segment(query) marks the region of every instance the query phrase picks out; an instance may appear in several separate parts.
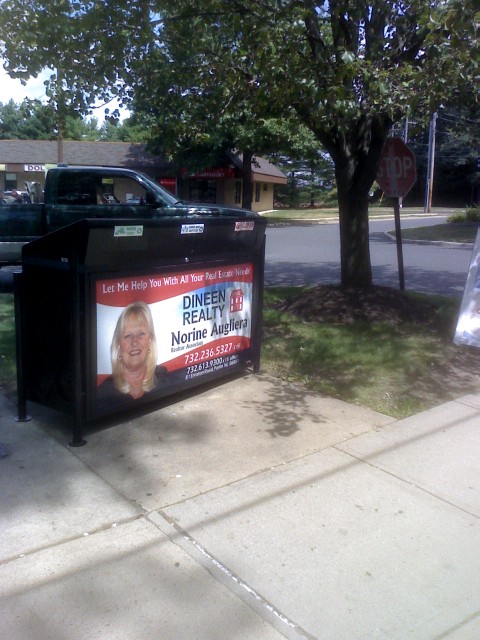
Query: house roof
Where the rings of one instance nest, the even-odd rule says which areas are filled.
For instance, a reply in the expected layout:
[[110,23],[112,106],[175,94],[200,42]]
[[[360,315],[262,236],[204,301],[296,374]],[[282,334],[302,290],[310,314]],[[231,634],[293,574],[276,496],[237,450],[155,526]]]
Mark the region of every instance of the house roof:
[[[166,161],[147,152],[144,145],[138,143],[63,141],[63,163],[80,165],[154,167],[166,169],[168,165]],[[0,140],[0,163],[19,164],[56,164],[58,160],[58,145],[57,141],[31,140]]]
[[[287,184],[287,178],[284,173],[273,164],[266,159],[257,156],[253,156],[252,161],[252,171],[257,181],[270,182],[274,182],[278,184]],[[237,168],[241,169],[243,165],[243,155],[239,153],[234,155],[232,153],[231,158]]]
[[[130,167],[140,169],[149,169],[167,174],[171,173],[171,166],[165,159],[147,152],[145,144],[124,142],[63,141],[63,162],[76,165],[89,165],[119,167]],[[58,164],[58,145],[57,141],[33,140],[0,140],[0,164]],[[255,156],[252,165],[253,177],[258,181],[280,183],[286,183],[286,176],[274,165],[265,159]],[[242,154],[230,155],[230,158],[238,168],[242,168]]]

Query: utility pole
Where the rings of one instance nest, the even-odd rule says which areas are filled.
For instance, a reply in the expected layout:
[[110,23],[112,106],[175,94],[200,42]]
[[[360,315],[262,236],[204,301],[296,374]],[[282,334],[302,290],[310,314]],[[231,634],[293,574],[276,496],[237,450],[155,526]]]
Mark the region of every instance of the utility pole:
[[57,164],[61,164],[64,160],[63,148],[63,144],[64,130],[63,132],[65,118],[64,117],[64,105],[63,82],[63,76],[60,67],[57,67],[57,138]]
[[[407,144],[408,142],[408,131],[409,125],[408,108],[407,110],[405,120],[404,134],[403,139],[404,143]],[[403,198],[399,198],[398,204],[401,209],[403,206]]]
[[435,112],[432,117],[430,125],[429,136],[428,156],[427,175],[425,198],[425,202],[424,213],[430,213],[431,211],[434,173],[435,155],[436,122],[438,114]]

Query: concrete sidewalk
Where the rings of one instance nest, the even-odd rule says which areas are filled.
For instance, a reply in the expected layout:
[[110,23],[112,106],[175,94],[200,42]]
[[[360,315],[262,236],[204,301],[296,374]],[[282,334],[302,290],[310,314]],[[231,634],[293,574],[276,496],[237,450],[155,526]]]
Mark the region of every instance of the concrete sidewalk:
[[64,418],[32,405],[32,422],[15,423],[15,406],[0,396],[0,441],[8,454],[1,457],[0,636],[14,640],[153,639],[158,640],[256,640],[314,638],[320,640],[469,639],[480,637],[480,437],[480,394],[469,396],[401,421],[329,398],[322,397],[263,375],[246,375],[143,416],[88,435],[85,448],[69,448]]

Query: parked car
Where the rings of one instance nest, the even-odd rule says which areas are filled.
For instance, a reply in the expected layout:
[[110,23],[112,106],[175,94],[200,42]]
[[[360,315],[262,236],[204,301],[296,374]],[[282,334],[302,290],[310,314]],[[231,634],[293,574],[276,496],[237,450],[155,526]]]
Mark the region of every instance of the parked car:
[[9,190],[4,192],[1,204],[5,204],[7,205],[16,203],[25,204],[30,204],[31,200],[28,192],[24,191],[13,190]]

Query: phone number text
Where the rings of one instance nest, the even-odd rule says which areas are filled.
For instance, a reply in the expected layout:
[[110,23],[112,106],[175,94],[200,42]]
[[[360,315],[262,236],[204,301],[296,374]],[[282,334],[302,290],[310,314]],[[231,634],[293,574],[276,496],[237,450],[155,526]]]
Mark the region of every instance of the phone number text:
[[[215,347],[205,349],[187,354],[185,354],[185,365],[190,365],[196,363],[203,363],[204,360],[211,361],[216,357],[231,353],[233,349],[233,343],[228,343],[222,344]],[[208,364],[206,361],[204,364]]]

